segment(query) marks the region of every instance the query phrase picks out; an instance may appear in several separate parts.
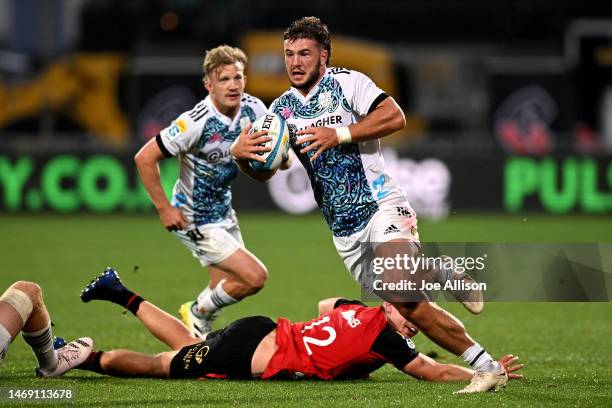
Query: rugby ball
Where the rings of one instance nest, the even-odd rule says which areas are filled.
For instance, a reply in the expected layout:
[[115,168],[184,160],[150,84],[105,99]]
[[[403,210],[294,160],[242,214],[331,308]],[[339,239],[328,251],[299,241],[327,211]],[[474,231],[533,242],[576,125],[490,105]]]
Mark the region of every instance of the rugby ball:
[[265,164],[254,160],[249,161],[251,168],[256,171],[263,172],[278,169],[283,162],[288,157],[290,134],[289,127],[285,120],[275,114],[267,113],[257,119],[253,124],[250,131],[252,133],[260,131],[268,131],[267,136],[271,137],[271,140],[259,146],[271,147],[270,151],[256,153],[265,160]]

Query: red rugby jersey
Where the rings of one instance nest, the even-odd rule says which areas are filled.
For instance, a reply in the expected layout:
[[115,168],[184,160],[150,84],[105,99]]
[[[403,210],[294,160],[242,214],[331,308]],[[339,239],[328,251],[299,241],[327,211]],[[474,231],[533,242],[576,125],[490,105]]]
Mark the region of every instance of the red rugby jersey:
[[262,376],[263,379],[274,377],[315,377],[326,380],[345,378],[362,378],[387,362],[392,363],[400,369],[418,355],[412,342],[390,329],[382,307],[367,307],[362,304],[341,300],[336,303],[337,307],[330,313],[308,322],[293,323],[283,318],[278,319],[276,343],[278,347]]

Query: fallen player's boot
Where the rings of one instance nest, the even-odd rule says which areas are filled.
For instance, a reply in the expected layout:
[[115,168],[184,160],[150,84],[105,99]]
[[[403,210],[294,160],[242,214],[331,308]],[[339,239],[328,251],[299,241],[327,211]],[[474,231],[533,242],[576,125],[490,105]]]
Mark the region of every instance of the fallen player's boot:
[[123,284],[117,272],[112,268],[108,267],[105,271],[89,283],[82,291],[80,295],[81,300],[86,303],[92,300],[99,300],[116,301],[119,294],[126,292],[127,288]]
[[39,368],[36,369],[37,376],[42,377],[56,377],[62,375],[71,369],[81,364],[88,358],[92,351],[93,345],[93,340],[88,337],[83,337],[69,343],[57,350],[58,364],[55,369],[49,371]]
[[211,313],[205,313],[201,316],[197,315],[194,309],[196,306],[196,301],[190,301],[181,305],[179,309],[179,314],[183,323],[184,323],[194,336],[204,339],[212,330],[212,323],[217,318],[219,311]]
[[[452,289],[447,290],[457,301],[461,302],[464,307],[472,314],[477,314],[481,313],[484,307],[484,303],[482,291],[479,289],[475,280],[465,272],[459,272],[454,268],[453,268],[449,278],[452,283]],[[444,260],[448,259],[448,262],[452,262],[452,258],[442,254],[441,258]],[[461,290],[462,287],[469,287],[477,289]]]
[[509,377],[504,369],[502,373],[486,372],[476,372],[467,386],[461,390],[455,392],[454,394],[481,393],[488,391],[497,391],[506,386]]

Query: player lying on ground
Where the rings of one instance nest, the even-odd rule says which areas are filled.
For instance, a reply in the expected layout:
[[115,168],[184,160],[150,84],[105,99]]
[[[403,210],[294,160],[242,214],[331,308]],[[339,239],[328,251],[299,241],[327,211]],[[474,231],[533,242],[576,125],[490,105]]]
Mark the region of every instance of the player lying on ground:
[[[118,350],[93,352],[90,357],[80,368],[114,376],[141,376],[167,378],[198,378],[261,379],[280,378],[358,379],[363,378],[386,363],[391,363],[404,372],[419,379],[434,381],[469,381],[474,374],[472,370],[451,364],[441,364],[417,352],[409,337],[418,331],[388,303],[378,307],[367,307],[359,302],[337,298],[321,301],[319,307],[321,316],[308,322],[293,323],[281,317],[276,323],[267,317],[258,316],[239,319],[223,329],[209,333],[204,341],[194,337],[181,322],[125,287],[114,270],[109,268],[83,289],[81,298],[85,303],[95,299],[111,301],[126,308],[139,318],[150,332],[174,350],[154,355],[148,355],[126,350]],[[523,365],[510,366],[519,358],[509,355],[499,361],[505,369],[503,387],[509,378],[521,378],[515,372]]]
[[43,300],[41,289],[36,283],[25,281],[18,281],[11,285],[0,298],[0,364],[4,359],[12,340],[21,332],[24,341],[30,346],[38,361],[37,375],[45,377],[53,377],[61,375],[70,369],[84,362],[91,352],[93,343],[91,339],[86,337],[80,338],[66,345],[58,350],[54,350],[50,318]]

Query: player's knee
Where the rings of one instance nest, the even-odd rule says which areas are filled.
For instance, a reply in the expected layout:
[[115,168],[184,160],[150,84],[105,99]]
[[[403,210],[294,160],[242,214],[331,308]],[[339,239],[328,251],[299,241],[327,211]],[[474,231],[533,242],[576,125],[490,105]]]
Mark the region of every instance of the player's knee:
[[99,362],[101,369],[108,373],[112,372],[111,368],[115,359],[116,359],[120,351],[116,350],[111,350],[109,351],[105,351],[102,355]]
[[151,360],[149,369],[151,376],[163,378],[168,378],[170,374],[170,367],[172,359],[174,353],[163,352],[154,356]]
[[33,305],[38,305],[42,303],[42,289],[37,283],[29,281],[16,281],[11,287],[11,288],[19,290],[27,295],[30,299]]
[[259,265],[254,268],[249,275],[248,280],[247,278],[246,283],[250,290],[254,293],[262,289],[263,288],[268,277],[268,272],[265,266]]

